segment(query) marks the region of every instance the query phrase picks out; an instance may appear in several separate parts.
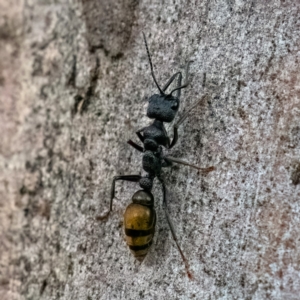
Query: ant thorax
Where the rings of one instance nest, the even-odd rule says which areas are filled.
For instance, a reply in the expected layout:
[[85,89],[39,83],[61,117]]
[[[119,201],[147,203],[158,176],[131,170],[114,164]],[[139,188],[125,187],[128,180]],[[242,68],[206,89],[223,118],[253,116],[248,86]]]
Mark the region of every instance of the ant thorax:
[[154,122],[150,125],[149,126],[144,128],[142,132],[143,133],[144,141],[144,147],[147,151],[148,150],[156,151],[158,145],[161,145],[167,148],[168,148],[170,144],[170,140],[167,134],[166,130],[162,121],[158,120],[154,120]]

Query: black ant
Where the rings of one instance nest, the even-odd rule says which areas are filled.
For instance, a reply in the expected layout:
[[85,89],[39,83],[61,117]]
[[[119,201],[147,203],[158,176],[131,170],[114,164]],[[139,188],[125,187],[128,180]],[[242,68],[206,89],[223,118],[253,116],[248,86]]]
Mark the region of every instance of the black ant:
[[[131,140],[127,142],[137,150],[143,153],[143,169],[148,174],[144,176],[138,175],[127,175],[115,176],[112,183],[111,192],[110,208],[105,217],[112,211],[112,205],[115,194],[115,181],[120,180],[138,182],[142,190],[137,191],[132,198],[132,203],[127,208],[124,215],[124,222],[126,241],[131,251],[135,257],[141,261],[146,255],[151,245],[155,230],[156,216],[154,208],[154,198],[151,192],[153,184],[153,180],[157,177],[162,186],[163,192],[163,206],[172,235],[185,265],[188,274],[190,278],[192,277],[188,267],[187,261],[180,247],[172,224],[167,209],[167,202],[168,192],[164,182],[161,176],[161,169],[164,167],[169,167],[174,163],[190,166],[202,171],[207,172],[213,171],[215,167],[201,168],[176,158],[169,156],[163,154],[163,147],[169,149],[173,148],[178,139],[178,128],[186,118],[188,114],[199,102],[204,100],[205,95],[183,115],[174,126],[174,132],[172,142],[170,140],[163,123],[165,122],[169,123],[173,121],[179,108],[180,101],[181,89],[187,87],[189,83],[187,80],[190,62],[186,64],[186,82],[182,85],[182,72],[175,73],[161,89],[156,80],[150,55],[145,35],[143,34],[144,40],[150,65],[152,77],[160,93],[152,95],[149,100],[149,105],[147,111],[147,116],[151,119],[155,119],[152,124],[137,131],[136,133],[143,145],[142,147]],[[166,92],[167,89],[178,75],[177,87],[168,94]]]

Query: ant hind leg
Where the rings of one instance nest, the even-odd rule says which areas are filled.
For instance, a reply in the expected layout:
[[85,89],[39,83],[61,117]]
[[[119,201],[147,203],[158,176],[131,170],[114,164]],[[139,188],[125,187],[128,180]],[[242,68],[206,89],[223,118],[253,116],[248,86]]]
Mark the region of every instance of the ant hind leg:
[[193,277],[189,269],[189,265],[187,260],[183,253],[183,252],[180,246],[179,245],[178,240],[176,235],[175,230],[171,221],[168,210],[167,205],[167,194],[168,192],[164,182],[162,178],[158,177],[159,180],[162,185],[163,193],[163,206],[168,224],[171,231],[172,236],[174,241],[175,241],[177,247],[185,266],[186,271],[189,278],[192,279]]
[[115,176],[113,179],[112,185],[111,188],[111,194],[110,207],[110,211],[112,211],[112,207],[113,199],[115,196],[115,182],[118,180],[128,181],[135,182],[139,182],[140,178],[141,180],[141,175],[122,175],[118,176]]
[[107,219],[107,218],[112,210],[113,198],[114,200],[115,194],[115,183],[118,179],[119,180],[134,182],[139,182],[140,178],[141,180],[141,175],[122,175],[118,176],[115,176],[113,179],[113,180],[111,188],[111,195],[110,204],[108,212],[105,213],[99,217],[97,217],[101,220]]

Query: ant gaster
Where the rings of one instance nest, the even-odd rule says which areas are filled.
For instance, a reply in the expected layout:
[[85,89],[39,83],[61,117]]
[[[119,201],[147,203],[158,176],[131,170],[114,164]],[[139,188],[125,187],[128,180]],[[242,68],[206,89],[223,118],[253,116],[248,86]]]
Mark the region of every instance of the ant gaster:
[[[170,156],[164,155],[163,148],[170,149],[175,145],[178,139],[178,127],[186,118],[188,113],[200,102],[204,100],[205,96],[203,97],[184,114],[173,127],[173,138],[171,143],[163,122],[169,123],[173,121],[180,106],[180,100],[181,90],[189,85],[187,80],[190,61],[186,66],[186,82],[182,85],[182,72],[175,73],[168,81],[163,88],[160,87],[155,77],[152,63],[145,35],[143,34],[144,40],[150,65],[152,77],[160,93],[150,96],[147,112],[147,116],[151,119],[155,119],[152,124],[137,131],[136,133],[143,146],[141,146],[130,140],[127,142],[134,148],[143,153],[143,169],[148,174],[144,176],[138,175],[127,175],[115,176],[112,183],[111,192],[110,209],[106,216],[112,211],[112,205],[115,194],[115,181],[120,180],[138,182],[142,190],[137,191],[132,198],[132,203],[127,208],[124,215],[124,222],[126,241],[133,255],[140,261],[144,259],[151,245],[155,230],[156,214],[154,208],[154,198],[151,192],[154,178],[157,177],[162,186],[163,192],[163,206],[170,229],[174,240],[182,258],[185,264],[188,276],[191,278],[191,274],[189,270],[188,263],[180,247],[172,224],[167,209],[167,205],[168,191],[161,176],[161,171],[162,167],[170,167],[173,162],[190,166],[202,171],[207,172],[213,171],[214,167],[205,168],[201,168],[176,158]],[[166,91],[177,76],[177,86],[167,95]]]

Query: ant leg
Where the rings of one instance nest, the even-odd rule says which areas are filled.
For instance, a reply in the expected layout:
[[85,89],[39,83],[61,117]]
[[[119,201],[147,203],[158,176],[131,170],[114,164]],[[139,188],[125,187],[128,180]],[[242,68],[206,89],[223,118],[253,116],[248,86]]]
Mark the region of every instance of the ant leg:
[[169,226],[172,234],[172,236],[174,240],[175,241],[181,255],[182,256],[184,257],[183,253],[178,243],[178,240],[172,223],[168,212],[167,203],[167,189],[164,182],[160,177],[159,179],[160,183],[162,184],[163,192],[163,208],[164,208],[167,220]]
[[180,247],[178,241],[174,228],[169,215],[167,205],[167,189],[163,180],[161,179],[163,178],[158,177],[159,180],[162,185],[163,193],[163,206],[168,224],[171,231],[172,236],[175,242],[183,261],[185,265],[186,271],[189,278],[192,279],[192,275],[189,269],[189,265],[187,260],[184,255],[183,252]]
[[182,78],[181,72],[178,72],[174,74],[168,81],[165,85],[162,90],[163,90],[164,93],[166,90],[174,80],[179,73]]
[[113,199],[115,196],[115,183],[117,180],[121,180],[135,182],[139,182],[140,178],[141,180],[141,175],[123,175],[119,176],[114,176],[111,188],[111,195],[109,211],[102,215],[98,217],[101,220],[103,220],[107,218],[112,210],[112,207]]
[[[131,139],[126,142],[137,150],[141,152],[144,152],[144,148],[140,146],[131,140]],[[147,127],[143,127],[143,128],[137,131],[136,133],[141,142],[144,143],[144,136],[140,133]]]
[[139,182],[140,178],[141,180],[141,175],[121,175],[119,176],[115,176],[113,179],[112,185],[111,188],[111,195],[110,206],[110,210],[108,211],[112,211],[112,207],[113,199],[115,196],[115,183],[117,180],[121,180],[135,182]]
[[169,148],[170,149],[175,145],[178,139],[178,129],[179,127],[184,121],[187,117],[190,112],[201,102],[206,99],[207,95],[203,95],[205,96],[201,97],[199,101],[198,101],[188,109],[187,110],[181,117],[174,125],[173,130],[174,130],[173,139]]
[[140,152],[144,152],[144,151],[143,147],[142,147],[134,142],[130,139],[130,140],[127,141],[127,143]]
[[136,133],[141,142],[144,143],[144,136],[140,133],[143,132],[146,127],[143,127],[143,128],[137,131]]
[[164,168],[173,166],[172,165],[172,162],[171,161],[166,159],[166,157],[163,157],[162,163],[162,167]]
[[201,168],[197,166],[184,161],[180,159],[175,158],[171,156],[165,156],[164,159],[168,162],[172,162],[184,165],[189,166],[193,168],[197,169],[203,172],[207,173],[212,171],[215,170],[215,167],[213,166],[205,168]]

